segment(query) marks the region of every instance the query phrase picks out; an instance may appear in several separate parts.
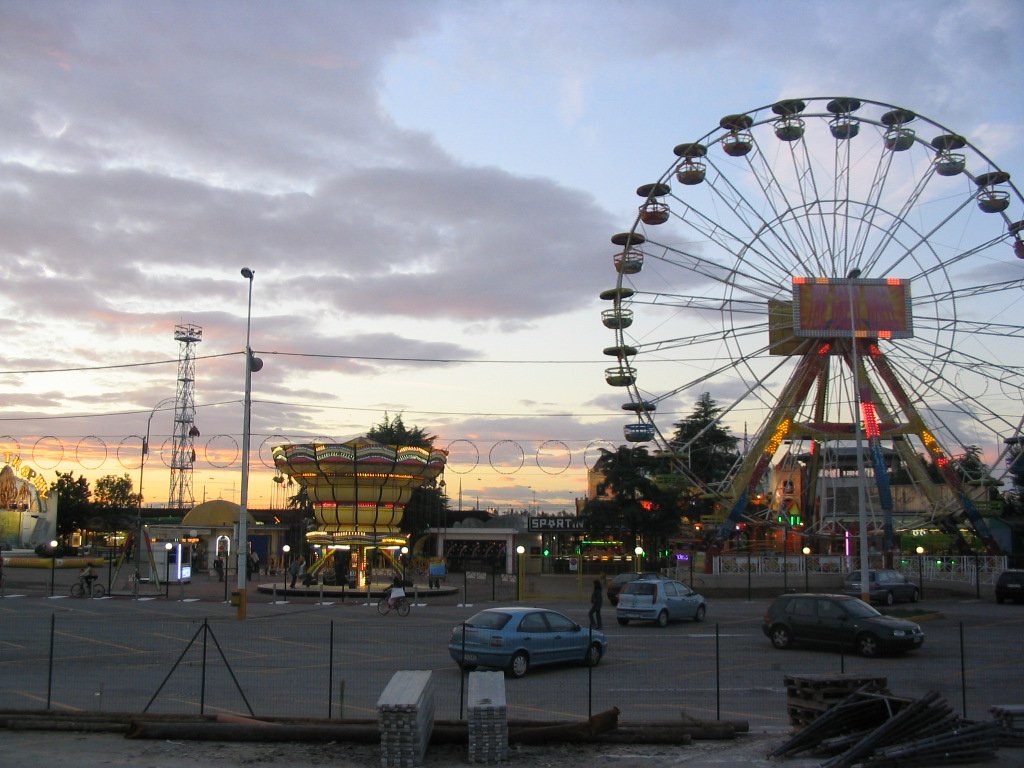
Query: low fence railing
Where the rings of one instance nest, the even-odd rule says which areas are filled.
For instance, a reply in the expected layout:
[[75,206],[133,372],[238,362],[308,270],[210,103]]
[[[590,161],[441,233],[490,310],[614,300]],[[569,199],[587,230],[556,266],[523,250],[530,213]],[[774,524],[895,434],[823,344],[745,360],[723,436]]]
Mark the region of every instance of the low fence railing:
[[[713,559],[713,574],[746,573],[769,574],[782,573],[800,573],[843,574],[860,569],[860,556],[802,554],[753,553],[719,555]],[[1008,567],[1006,556],[978,555],[915,555],[895,555],[892,567],[908,575],[927,580],[993,585],[998,575]],[[882,555],[870,555],[869,568],[885,568]]]

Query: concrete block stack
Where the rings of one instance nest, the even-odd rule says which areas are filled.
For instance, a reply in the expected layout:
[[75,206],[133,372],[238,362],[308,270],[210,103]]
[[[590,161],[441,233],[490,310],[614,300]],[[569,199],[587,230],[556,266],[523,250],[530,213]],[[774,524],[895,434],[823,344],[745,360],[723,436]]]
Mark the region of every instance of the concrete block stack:
[[503,672],[470,672],[469,677],[467,702],[468,706],[468,740],[469,744],[468,759],[470,763],[496,763],[508,760],[508,716]]
[[435,696],[432,672],[428,670],[399,670],[393,676],[377,701],[379,727],[381,740],[381,766],[385,768],[397,767],[402,768],[422,765],[434,726]]

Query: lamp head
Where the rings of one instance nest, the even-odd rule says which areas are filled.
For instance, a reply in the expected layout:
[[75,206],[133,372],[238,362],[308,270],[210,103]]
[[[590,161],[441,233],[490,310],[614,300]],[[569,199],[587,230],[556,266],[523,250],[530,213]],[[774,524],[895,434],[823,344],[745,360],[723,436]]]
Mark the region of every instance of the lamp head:
[[253,280],[254,276],[254,271],[247,267],[241,268],[241,275],[249,280]]

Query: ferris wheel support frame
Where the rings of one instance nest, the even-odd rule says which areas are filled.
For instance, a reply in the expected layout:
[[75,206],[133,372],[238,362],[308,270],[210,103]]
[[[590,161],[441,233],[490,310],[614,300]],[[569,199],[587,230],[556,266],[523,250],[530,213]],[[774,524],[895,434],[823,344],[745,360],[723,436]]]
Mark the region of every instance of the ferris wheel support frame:
[[[948,453],[930,430],[874,339],[860,338],[850,344],[849,354],[836,349],[839,343],[836,339],[822,340],[811,353],[804,354],[779,398],[779,407],[763,425],[752,449],[744,459],[722,498],[734,500],[716,538],[717,545],[729,538],[745,511],[750,498],[784,439],[852,439],[857,428],[854,424],[797,422],[793,419],[817,382],[816,409],[820,412],[822,380],[830,355],[841,355],[849,367],[857,366],[862,387],[858,397],[873,465],[883,519],[884,549],[891,550],[893,502],[881,449],[882,435],[897,438],[916,435],[935,462],[946,483],[952,490],[965,517],[990,554],[1003,553],[955,470]],[[941,508],[941,500],[912,447],[904,438],[893,441],[897,452],[933,508]],[[865,361],[869,361],[872,368],[902,410],[905,422],[899,423],[883,407],[877,388],[871,381]],[[950,512],[933,518],[946,532],[955,536],[959,548],[970,550]],[[811,508],[808,501],[815,497],[809,487],[802,502],[805,509]]]

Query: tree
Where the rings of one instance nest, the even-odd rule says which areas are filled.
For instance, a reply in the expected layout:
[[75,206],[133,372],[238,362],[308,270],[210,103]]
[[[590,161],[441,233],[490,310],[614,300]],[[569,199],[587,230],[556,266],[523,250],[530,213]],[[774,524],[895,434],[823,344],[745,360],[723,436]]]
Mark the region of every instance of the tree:
[[408,428],[404,425],[401,413],[390,419],[386,412],[383,421],[367,432],[366,437],[385,445],[418,447],[427,449],[431,449],[437,437],[436,435],[428,435],[424,429],[418,427]]
[[[430,526],[435,524],[441,512],[447,510],[447,500],[438,484],[438,479],[433,479],[413,490],[403,513],[402,529],[414,537]],[[426,430],[416,426],[407,428],[400,413],[390,419],[386,413],[383,421],[368,432],[366,437],[382,444],[394,446],[410,446],[431,450],[437,435],[428,435]]]
[[133,519],[138,516],[141,503],[141,496],[133,492],[133,482],[126,472],[123,476],[107,475],[100,478],[96,481],[93,494],[94,502],[94,515],[101,519],[104,530],[113,530],[134,527]]
[[715,486],[727,478],[731,469],[739,458],[736,447],[739,440],[720,424],[722,410],[708,393],[702,393],[692,413],[686,418],[674,424],[675,430],[669,444],[679,452],[681,459],[689,469],[691,474],[705,486]]
[[50,492],[57,494],[58,501],[57,522],[57,534],[65,538],[76,531],[82,530],[92,527],[89,520],[94,514],[94,506],[90,499],[92,494],[87,479],[80,475],[76,480],[71,472],[63,473],[57,472],[57,478],[50,486]]
[[676,493],[660,489],[652,478],[658,467],[658,461],[650,456],[644,447],[620,446],[615,452],[603,450],[593,469],[604,476],[597,488],[600,497],[588,500],[581,513],[588,531],[595,534],[607,533],[624,534],[630,539],[629,545],[634,546],[646,540],[648,548],[660,545],[664,539],[679,533],[680,515]]
[[704,496],[704,489],[721,485],[740,458],[736,448],[738,441],[720,422],[722,410],[707,392],[701,394],[691,414],[686,418],[674,424],[675,432],[669,442],[679,461],[687,468],[689,476],[699,484],[688,493],[685,503],[689,515],[700,518],[714,511],[715,501]]
[[119,477],[112,475],[103,476],[96,481],[94,492],[95,502],[102,507],[122,510],[137,507],[141,504],[141,496],[133,492],[133,482],[126,472],[123,476]]

